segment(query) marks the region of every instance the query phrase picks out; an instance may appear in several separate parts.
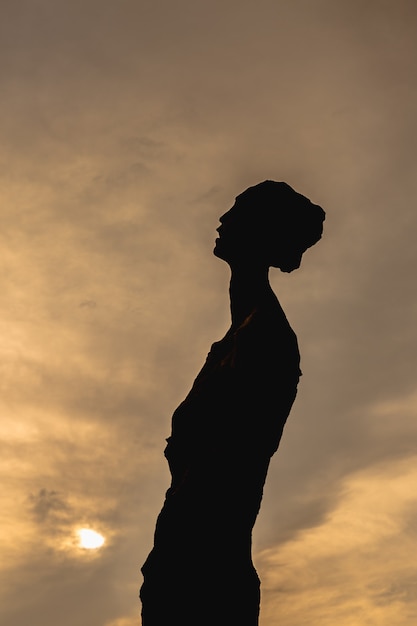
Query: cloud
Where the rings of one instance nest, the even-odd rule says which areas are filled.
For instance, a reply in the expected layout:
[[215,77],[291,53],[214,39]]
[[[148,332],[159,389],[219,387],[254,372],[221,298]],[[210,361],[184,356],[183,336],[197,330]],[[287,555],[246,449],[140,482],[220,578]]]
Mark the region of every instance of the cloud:
[[342,486],[342,491],[335,507],[328,511],[326,518],[316,527],[299,532],[297,536],[284,544],[264,551],[257,555],[257,562],[263,584],[263,611],[261,623],[275,625],[283,621],[290,626],[305,622],[312,626],[334,624],[335,619],[343,626],[355,623],[377,623],[383,626],[393,623],[406,623],[417,610],[417,598],[411,582],[416,576],[415,564],[407,558],[415,542],[415,525],[417,518],[417,501],[414,488],[417,475],[417,458],[413,456],[405,460],[377,465],[347,477]]
[[37,523],[45,523],[46,520],[59,517],[63,513],[68,513],[69,507],[63,498],[61,494],[53,490],[49,491],[43,488],[36,494],[30,494],[29,499],[30,507]]
[[[414,624],[414,601],[406,551],[414,519],[414,503],[400,489],[410,488],[415,422],[415,296],[413,270],[416,264],[414,143],[415,89],[415,3],[404,0],[391,4],[303,0],[284,7],[282,3],[214,2],[200,7],[188,0],[161,3],[27,1],[5,4],[0,29],[3,92],[0,107],[3,129],[0,156],[2,223],[0,400],[2,449],[0,460],[3,494],[2,572],[6,580],[0,620],[11,626],[51,626],[60,615],[60,626],[126,626],[138,610],[139,568],[151,546],[155,520],[169,481],[163,450],[172,412],[187,393],[213,341],[220,338],[229,325],[228,269],[211,256],[217,220],[243,189],[266,178],[285,180],[326,208],[325,234],[295,275],[272,274],[273,284],[300,342],[304,377],[279,450],[272,463],[254,541],[266,581],[264,621],[301,622],[309,611],[320,626],[352,616],[352,620]],[[97,524],[110,538],[100,556],[89,557],[75,548],[77,524]],[[383,498],[375,503],[372,489],[384,494],[384,482],[391,486],[392,513]],[[368,498],[381,520],[380,527],[367,512]],[[361,514],[357,519],[346,516],[347,506]],[[390,544],[404,557],[400,565]],[[354,605],[361,591],[364,604]],[[391,565],[398,582],[388,576]]]
[[139,617],[138,615],[133,615],[135,616],[123,618],[119,618],[115,620],[105,624],[105,626],[137,626]]

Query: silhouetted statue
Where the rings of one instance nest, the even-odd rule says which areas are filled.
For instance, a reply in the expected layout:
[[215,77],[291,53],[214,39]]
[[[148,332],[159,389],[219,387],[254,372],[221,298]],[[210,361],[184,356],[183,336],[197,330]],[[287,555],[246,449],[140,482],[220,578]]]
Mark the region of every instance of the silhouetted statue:
[[295,398],[300,374],[297,339],[268,281],[268,272],[270,265],[288,273],[299,267],[303,252],[320,239],[325,215],[323,210],[283,182],[265,181],[239,194],[233,207],[221,217],[214,253],[230,265],[231,326],[222,340],[215,342],[187,397],[175,411],[172,420],[172,430],[165,452],[173,479],[156,525],[154,547],[143,567],[144,582],[141,591],[143,626],[257,626],[260,601],[259,579],[251,559],[251,534],[259,510],[270,459],[278,447],[285,423]]

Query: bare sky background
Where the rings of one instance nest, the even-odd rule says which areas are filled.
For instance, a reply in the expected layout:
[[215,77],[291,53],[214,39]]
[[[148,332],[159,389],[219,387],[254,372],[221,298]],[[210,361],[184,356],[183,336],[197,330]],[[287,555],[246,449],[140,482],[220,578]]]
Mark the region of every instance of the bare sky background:
[[[414,626],[417,620],[417,540],[416,227],[417,6],[413,0],[212,0],[205,2],[186,0],[3,0],[0,9],[1,312],[0,405],[2,512],[0,583],[0,623],[9,626],[138,626],[140,567],[151,547],[154,525],[169,479],[163,451],[173,411],[187,393],[209,349],[228,330],[228,267],[211,255],[219,219],[242,190],[267,178],[285,181],[327,210],[324,240],[306,253],[301,269],[288,276],[274,271],[271,282],[299,339],[303,373],[296,402],[272,465],[254,538],[254,555],[263,584],[261,626]],[[95,529],[107,539],[102,549],[88,550],[78,547],[76,531],[83,526]]]

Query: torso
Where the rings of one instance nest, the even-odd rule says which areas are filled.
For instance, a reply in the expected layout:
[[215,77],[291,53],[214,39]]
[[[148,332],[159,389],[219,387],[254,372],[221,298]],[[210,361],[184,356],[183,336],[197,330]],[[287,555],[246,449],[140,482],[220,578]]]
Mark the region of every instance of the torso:
[[239,328],[229,330],[223,339],[213,344],[203,367],[197,377],[190,392],[174,413],[172,421],[172,433],[165,453],[173,476],[173,487],[178,487],[183,482],[183,474],[202,467],[214,456],[220,464],[223,459],[238,458],[261,455],[269,459],[278,446],[282,431],[296,394],[298,380],[301,373],[299,367],[299,353],[296,337],[279,305],[273,309],[255,310]]

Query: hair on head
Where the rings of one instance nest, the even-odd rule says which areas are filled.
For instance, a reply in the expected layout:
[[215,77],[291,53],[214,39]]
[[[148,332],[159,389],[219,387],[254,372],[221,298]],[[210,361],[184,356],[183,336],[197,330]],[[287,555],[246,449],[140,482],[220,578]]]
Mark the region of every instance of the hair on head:
[[323,223],[325,219],[325,212],[320,206],[311,202],[308,198],[297,192],[287,183],[267,180],[247,189],[237,197],[237,201],[242,204],[255,209],[257,213],[268,226],[270,240],[273,246],[274,234],[284,228],[289,249],[288,260],[284,268],[280,263],[270,262],[274,266],[279,267],[284,271],[291,271],[299,266],[299,261],[303,252],[317,242],[321,237],[323,230]]

